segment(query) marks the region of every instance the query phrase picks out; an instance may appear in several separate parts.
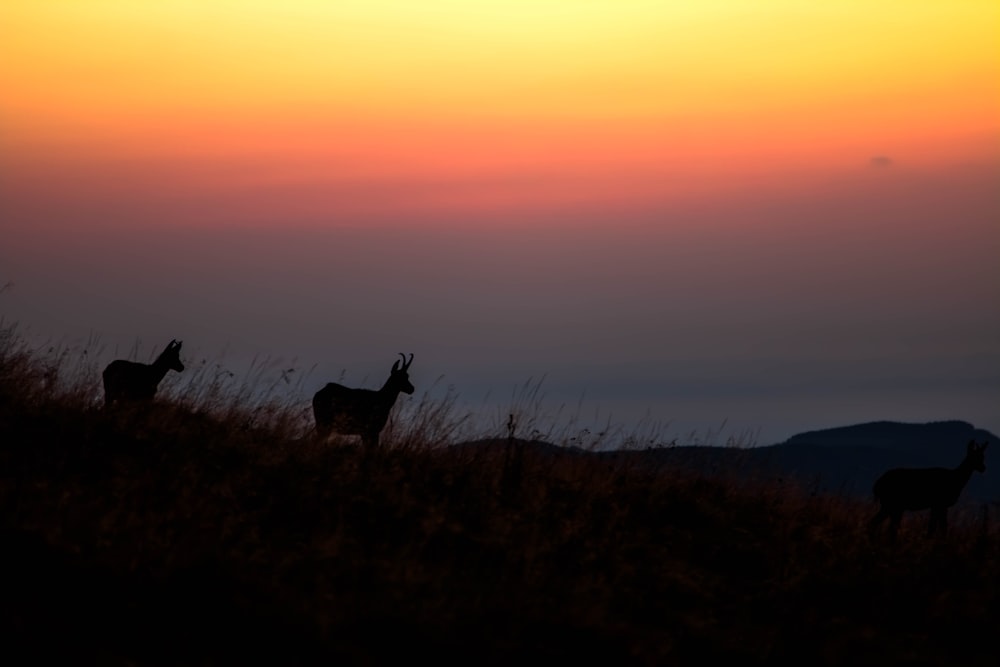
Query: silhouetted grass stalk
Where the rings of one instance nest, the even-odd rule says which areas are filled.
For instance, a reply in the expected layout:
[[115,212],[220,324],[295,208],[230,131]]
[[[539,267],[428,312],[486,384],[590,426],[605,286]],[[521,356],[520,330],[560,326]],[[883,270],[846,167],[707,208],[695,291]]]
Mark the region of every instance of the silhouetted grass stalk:
[[[764,479],[740,470],[714,476],[671,465],[653,469],[627,457],[651,447],[671,447],[649,423],[632,432],[609,423],[595,432],[574,416],[545,412],[540,382],[527,381],[485,431],[457,408],[454,391],[397,403],[383,446],[372,455],[347,438],[321,445],[311,437],[305,377],[293,363],[256,359],[244,376],[202,359],[169,382],[153,406],[110,413],[99,404],[100,345],[27,347],[12,325],[0,326],[0,524],[4,540],[0,621],[5,646],[60,651],[51,661],[145,664],[322,663],[382,664],[396,659],[397,647],[465,662],[563,661],[610,664],[888,664],[897,663],[993,665],[1000,568],[996,530],[989,515],[954,522],[947,540],[924,541],[918,522],[905,522],[895,545],[869,540],[865,528],[872,504],[817,492],[798,482]],[[618,437],[630,444],[614,458],[606,451]],[[511,455],[509,445],[545,441]]]

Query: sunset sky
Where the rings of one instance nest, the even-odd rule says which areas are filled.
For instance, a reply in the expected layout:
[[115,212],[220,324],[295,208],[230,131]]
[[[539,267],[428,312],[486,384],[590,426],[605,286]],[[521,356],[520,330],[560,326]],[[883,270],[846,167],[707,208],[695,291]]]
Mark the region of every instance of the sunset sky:
[[311,371],[302,388],[307,395],[331,379],[376,388],[399,352],[413,352],[417,393],[452,387],[471,408],[502,413],[518,385],[543,377],[546,405],[627,422],[662,422],[667,439],[712,430],[755,433],[759,444],[770,444],[802,430],[880,419],[923,421],[960,418],[1000,434],[1000,5],[994,0],[907,0],[642,2],[630,0],[363,1],[5,0],[0,7],[0,281],[0,314],[37,340],[72,345],[101,340],[107,361],[130,352],[145,362],[172,338],[183,339],[188,363],[221,361],[237,372],[257,356]]

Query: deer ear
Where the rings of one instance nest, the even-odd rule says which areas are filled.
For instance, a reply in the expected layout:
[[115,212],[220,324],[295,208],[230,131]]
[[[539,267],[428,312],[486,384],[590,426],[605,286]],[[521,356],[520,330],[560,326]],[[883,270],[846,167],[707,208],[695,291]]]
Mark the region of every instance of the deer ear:
[[392,372],[397,372],[399,368],[399,361],[395,361],[392,368]]

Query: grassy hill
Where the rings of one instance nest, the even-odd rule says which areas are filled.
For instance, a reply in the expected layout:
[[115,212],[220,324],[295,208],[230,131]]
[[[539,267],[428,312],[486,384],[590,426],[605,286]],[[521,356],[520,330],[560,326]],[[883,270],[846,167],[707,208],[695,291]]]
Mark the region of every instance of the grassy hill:
[[864,524],[874,509],[869,503],[731,473],[715,475],[666,466],[650,469],[523,443],[443,447],[431,417],[375,452],[364,452],[350,440],[320,444],[301,432],[295,408],[276,405],[248,410],[207,397],[196,401],[166,398],[150,408],[104,411],[94,399],[94,368],[78,372],[38,359],[8,329],[0,340],[0,626],[6,658],[140,665],[301,664],[383,664],[423,656],[441,663],[507,664],[523,659],[638,665],[703,664],[715,658],[744,664],[995,665],[1000,627],[1000,534],[991,516],[957,517],[947,540],[922,540],[925,517],[909,517],[896,544],[868,538]]
[[[764,446],[736,447],[674,446],[599,452],[598,456],[650,467],[684,469],[716,476],[720,471],[746,478],[752,476],[766,484],[770,480],[793,481],[813,492],[853,497],[863,500],[871,499],[873,484],[887,469],[897,467],[956,467],[965,455],[967,442],[993,443],[994,450],[1000,443],[1000,437],[961,421],[921,423],[877,422],[840,427],[800,434],[781,444]],[[1000,474],[972,474],[953,511],[980,511],[983,504],[1000,508]]]

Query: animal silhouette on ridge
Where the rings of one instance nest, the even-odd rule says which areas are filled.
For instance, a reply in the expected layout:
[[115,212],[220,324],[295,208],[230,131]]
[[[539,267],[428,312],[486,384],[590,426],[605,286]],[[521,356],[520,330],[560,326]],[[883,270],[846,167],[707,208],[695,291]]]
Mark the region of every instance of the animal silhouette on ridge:
[[361,436],[362,444],[367,448],[378,447],[379,436],[400,393],[412,394],[415,389],[409,380],[408,371],[413,359],[412,352],[408,362],[404,354],[400,353],[402,364],[397,360],[392,367],[389,377],[380,390],[350,388],[331,382],[315,393],[312,402],[317,435],[325,439],[332,433]]
[[966,456],[958,466],[952,469],[940,467],[926,468],[897,468],[889,470],[879,477],[873,487],[873,492],[880,504],[879,512],[869,521],[869,529],[873,534],[885,519],[889,519],[889,531],[891,536],[895,536],[904,511],[930,510],[927,535],[931,536],[937,532],[945,533],[947,529],[947,509],[955,504],[970,478],[973,471],[985,472],[984,454],[989,441],[979,445],[972,439],[967,446]]
[[153,400],[159,384],[169,370],[181,372],[185,369],[178,356],[183,343],[173,339],[160,354],[152,364],[139,363],[120,359],[112,361],[103,371],[102,376],[106,408],[117,402],[147,402]]

